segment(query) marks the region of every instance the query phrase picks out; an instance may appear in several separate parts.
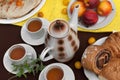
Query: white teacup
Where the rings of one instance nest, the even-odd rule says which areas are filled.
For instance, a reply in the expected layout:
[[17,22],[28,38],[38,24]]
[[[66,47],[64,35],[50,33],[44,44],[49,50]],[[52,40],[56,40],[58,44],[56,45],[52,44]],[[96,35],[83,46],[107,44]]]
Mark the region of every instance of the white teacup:
[[9,48],[8,55],[9,60],[12,62],[12,63],[17,65],[22,64],[27,60],[33,59],[32,58],[32,53],[28,53],[26,48],[24,46],[17,44],[14,45]]
[[65,80],[65,74],[64,70],[61,66],[57,65],[51,65],[46,68],[48,69],[45,69],[44,74],[44,79],[47,80]]
[[38,18],[32,18],[28,20],[25,24],[25,28],[28,34],[30,34],[31,38],[35,39],[39,39],[43,37],[45,36],[43,35],[47,32],[45,30],[47,29],[44,28],[45,22],[42,20],[44,19]]

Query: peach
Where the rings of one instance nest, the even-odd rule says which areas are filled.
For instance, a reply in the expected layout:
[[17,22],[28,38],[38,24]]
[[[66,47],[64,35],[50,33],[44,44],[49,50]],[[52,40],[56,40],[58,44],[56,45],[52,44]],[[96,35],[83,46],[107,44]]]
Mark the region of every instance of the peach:
[[101,1],[97,8],[97,13],[102,16],[107,16],[111,13],[112,9],[112,5],[111,5],[110,1],[106,1],[108,0],[104,1],[106,0],[102,1]]
[[74,9],[74,6],[75,8],[78,4],[79,6],[78,17],[81,17],[86,10],[86,6],[85,6],[84,2],[80,1],[76,1],[71,5],[70,9],[71,15]]
[[89,26],[94,24],[98,21],[98,17],[97,13],[93,10],[86,10],[82,17],[82,19],[83,23],[89,27]]
[[100,0],[84,0],[85,5],[89,8],[92,9],[97,7],[100,2]]

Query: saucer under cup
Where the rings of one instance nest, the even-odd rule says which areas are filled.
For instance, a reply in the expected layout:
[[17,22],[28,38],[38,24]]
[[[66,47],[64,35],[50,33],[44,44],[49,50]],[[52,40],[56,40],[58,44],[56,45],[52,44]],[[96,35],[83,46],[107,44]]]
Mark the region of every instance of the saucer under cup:
[[[14,74],[18,73],[16,72],[18,71],[13,71],[13,66],[11,61],[9,60],[8,55],[9,49],[8,49],[5,54],[3,58],[3,64],[6,70],[11,73]],[[34,61],[37,57],[36,50],[35,52],[34,48],[26,44],[18,44],[25,47],[27,51],[27,54],[32,53],[32,58]],[[26,70],[26,72],[27,72],[27,71]]]
[[[21,36],[22,40],[28,44],[36,46],[36,45],[40,45],[44,43],[45,39],[45,35],[48,33],[47,32],[45,29],[44,34],[44,35],[41,36],[44,36],[37,39],[33,38],[32,38],[30,34],[26,31],[25,27],[25,23],[21,29]],[[44,21],[42,22],[44,23],[43,26],[44,28],[47,29],[48,25],[49,25],[49,21],[43,18],[39,18]]]
[[71,68],[65,64],[61,63],[53,63],[45,67],[41,72],[39,76],[38,80],[45,80],[44,77],[44,73],[46,69],[48,69],[49,66],[57,65],[58,66],[62,67],[64,69],[65,77],[66,80],[75,80],[75,77],[73,72]]

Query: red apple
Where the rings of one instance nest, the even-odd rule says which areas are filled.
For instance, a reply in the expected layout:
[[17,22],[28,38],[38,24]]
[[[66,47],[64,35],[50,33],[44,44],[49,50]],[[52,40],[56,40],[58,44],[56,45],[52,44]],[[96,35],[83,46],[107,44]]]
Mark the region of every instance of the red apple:
[[89,26],[94,24],[98,21],[98,17],[97,13],[93,10],[86,10],[82,17],[82,20],[85,25]]
[[111,13],[112,9],[112,5],[111,5],[110,1],[104,0],[106,1],[101,1],[97,8],[97,13],[102,16],[107,16]]
[[89,8],[92,9],[97,7],[100,2],[100,0],[84,0],[85,5]]
[[86,10],[86,6],[85,6],[84,2],[80,1],[76,1],[71,5],[70,9],[71,15],[73,11],[76,6],[79,5],[78,17],[81,17]]

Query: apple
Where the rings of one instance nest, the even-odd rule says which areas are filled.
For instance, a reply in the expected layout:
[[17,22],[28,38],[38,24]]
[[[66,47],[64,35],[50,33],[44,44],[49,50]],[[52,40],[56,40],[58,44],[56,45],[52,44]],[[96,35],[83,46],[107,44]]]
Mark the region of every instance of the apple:
[[80,1],[76,1],[71,5],[70,9],[71,15],[73,11],[76,6],[79,5],[78,17],[81,17],[86,10],[86,6],[85,6],[84,2]]
[[97,8],[97,13],[102,16],[107,16],[111,13],[112,9],[112,5],[111,5],[110,1],[104,0],[106,1],[101,1]]
[[89,8],[91,9],[95,8],[99,5],[100,1],[101,0],[84,0],[85,5]]
[[86,10],[81,19],[82,19],[82,21],[86,26],[87,27],[91,26],[89,25],[94,25],[98,20],[98,15],[94,10],[90,9]]

